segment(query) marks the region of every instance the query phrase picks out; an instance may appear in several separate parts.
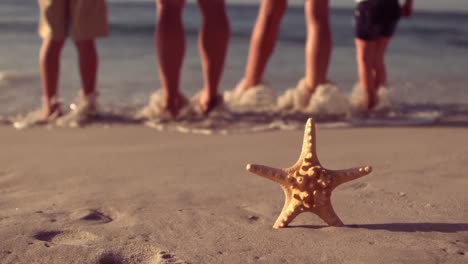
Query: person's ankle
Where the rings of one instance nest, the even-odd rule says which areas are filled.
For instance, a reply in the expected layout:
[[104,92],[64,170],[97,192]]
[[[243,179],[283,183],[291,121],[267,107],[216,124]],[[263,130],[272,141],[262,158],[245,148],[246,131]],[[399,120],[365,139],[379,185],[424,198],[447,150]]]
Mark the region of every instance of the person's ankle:
[[243,79],[239,84],[241,90],[245,91],[261,84],[263,82],[254,80]]
[[184,102],[184,96],[178,92],[170,92],[170,93],[164,90],[163,91],[162,104],[162,108],[166,111],[168,111],[174,118],[178,115],[180,110],[183,106]]
[[205,114],[206,114],[212,110],[216,105],[218,102],[218,96],[216,92],[217,91],[211,91],[207,89],[204,89],[200,95],[198,99],[199,100],[198,102],[201,108],[201,111]]
[[217,89],[210,87],[206,87],[202,88],[202,94],[204,94],[204,96],[211,99],[216,97],[217,95]]
[[44,101],[42,105],[42,118],[45,120],[49,118],[59,109],[56,108],[60,107],[58,105],[57,99],[56,101],[55,98],[51,98],[53,99],[45,100]]
[[377,94],[373,91],[367,91],[367,100],[368,106],[367,104],[368,110],[371,110],[375,108],[378,103],[378,101]]
[[55,105],[58,104],[59,101],[56,95],[49,96],[45,95],[43,96],[42,97],[42,104],[44,107],[51,108]]
[[98,93],[94,90],[88,90],[90,91],[83,89],[80,92],[80,97],[83,98],[88,98],[95,97],[97,94]]
[[306,79],[304,82],[304,91],[308,93],[308,95],[312,95],[315,92],[316,88],[318,85],[314,85],[316,86],[310,84]]

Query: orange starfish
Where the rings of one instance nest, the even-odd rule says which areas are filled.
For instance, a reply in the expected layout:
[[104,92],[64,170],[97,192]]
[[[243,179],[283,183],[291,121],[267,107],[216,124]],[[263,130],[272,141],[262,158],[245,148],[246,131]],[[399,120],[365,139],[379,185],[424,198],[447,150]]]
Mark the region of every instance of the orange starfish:
[[314,213],[331,226],[343,226],[342,222],[335,212],[332,206],[330,197],[333,190],[338,186],[344,183],[364,176],[370,173],[372,169],[370,166],[343,170],[330,170],[323,167],[320,163],[316,152],[315,131],[315,125],[310,117],[306,124],[302,151],[298,161],[292,167],[284,169],[279,169],[261,165],[249,164],[246,166],[248,171],[276,182],[283,188],[285,195],[285,203],[281,213],[274,225],[273,228],[280,228],[285,227],[299,214],[306,211]]

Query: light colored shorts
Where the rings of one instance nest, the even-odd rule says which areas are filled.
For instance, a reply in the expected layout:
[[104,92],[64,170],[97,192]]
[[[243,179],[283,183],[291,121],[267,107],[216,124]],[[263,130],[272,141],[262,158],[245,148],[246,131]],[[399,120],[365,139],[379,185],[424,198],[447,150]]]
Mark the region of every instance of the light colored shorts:
[[85,40],[89,40],[108,35],[108,26],[107,9],[105,0],[38,0],[40,11],[39,26],[38,31],[41,38],[64,39],[70,34],[75,41]]

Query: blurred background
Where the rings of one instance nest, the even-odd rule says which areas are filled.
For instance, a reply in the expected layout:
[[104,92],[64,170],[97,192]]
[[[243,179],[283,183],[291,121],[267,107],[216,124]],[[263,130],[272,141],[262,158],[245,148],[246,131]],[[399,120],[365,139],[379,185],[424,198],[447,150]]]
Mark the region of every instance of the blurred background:
[[[415,0],[415,13],[411,19],[401,21],[387,54],[389,80],[399,104],[409,108],[442,110],[456,112],[466,112],[468,108],[468,3],[464,0]],[[111,35],[98,41],[100,57],[99,87],[101,104],[114,108],[134,110],[146,104],[150,95],[159,85],[156,68],[153,35],[155,16],[155,2],[148,0],[108,0]],[[34,0],[1,0],[0,8],[0,115],[14,115],[39,107],[40,85],[38,71],[38,52],[41,42],[37,34],[38,7]],[[278,44],[268,67],[266,75],[268,83],[280,93],[290,87],[294,86],[303,75],[305,30],[302,0],[291,1],[282,23]],[[349,94],[357,79],[355,61],[353,21],[354,0],[332,0],[330,4],[334,47],[329,77],[345,94]],[[227,62],[220,90],[232,89],[242,76],[247,55],[250,35],[258,10],[258,0],[230,0],[227,5],[231,23],[232,33]],[[201,69],[197,49],[197,35],[199,23],[198,11],[194,1],[188,1],[185,11],[184,21],[187,35],[187,49],[183,72],[182,88],[186,95],[193,95],[202,85]],[[69,101],[77,95],[80,85],[75,50],[69,40],[62,56],[60,88],[61,97]]]

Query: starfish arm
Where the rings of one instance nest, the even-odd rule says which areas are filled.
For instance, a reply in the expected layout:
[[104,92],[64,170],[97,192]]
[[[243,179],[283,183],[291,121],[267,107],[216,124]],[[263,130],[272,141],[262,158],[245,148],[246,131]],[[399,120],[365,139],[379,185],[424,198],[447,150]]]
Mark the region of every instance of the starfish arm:
[[372,171],[372,167],[368,166],[363,167],[355,168],[343,170],[330,170],[328,171],[333,183],[334,188],[342,184],[359,178],[364,176],[368,174]]
[[325,205],[314,211],[313,212],[317,215],[330,226],[342,226],[344,225],[334,210],[332,206],[331,202],[327,202]]
[[304,135],[302,149],[299,161],[301,163],[303,159],[307,159],[315,165],[320,165],[316,151],[316,133],[315,124],[312,118],[308,118],[304,131]]
[[292,197],[292,192],[290,188],[286,186],[281,186],[284,192],[285,196],[285,201],[282,211],[286,210],[290,204]]
[[[296,202],[298,200],[292,199],[289,195],[289,199],[287,197],[287,201],[289,200],[289,202],[285,203],[285,205],[280,215],[273,226],[274,229],[277,229],[287,227],[292,220],[299,214],[302,212],[301,207],[302,207],[300,203]],[[291,194],[289,193],[288,194],[286,190],[285,191],[286,196]]]
[[266,166],[263,165],[249,164],[246,167],[247,171],[269,179],[282,185],[286,185],[288,184],[287,180],[288,174],[283,170]]

